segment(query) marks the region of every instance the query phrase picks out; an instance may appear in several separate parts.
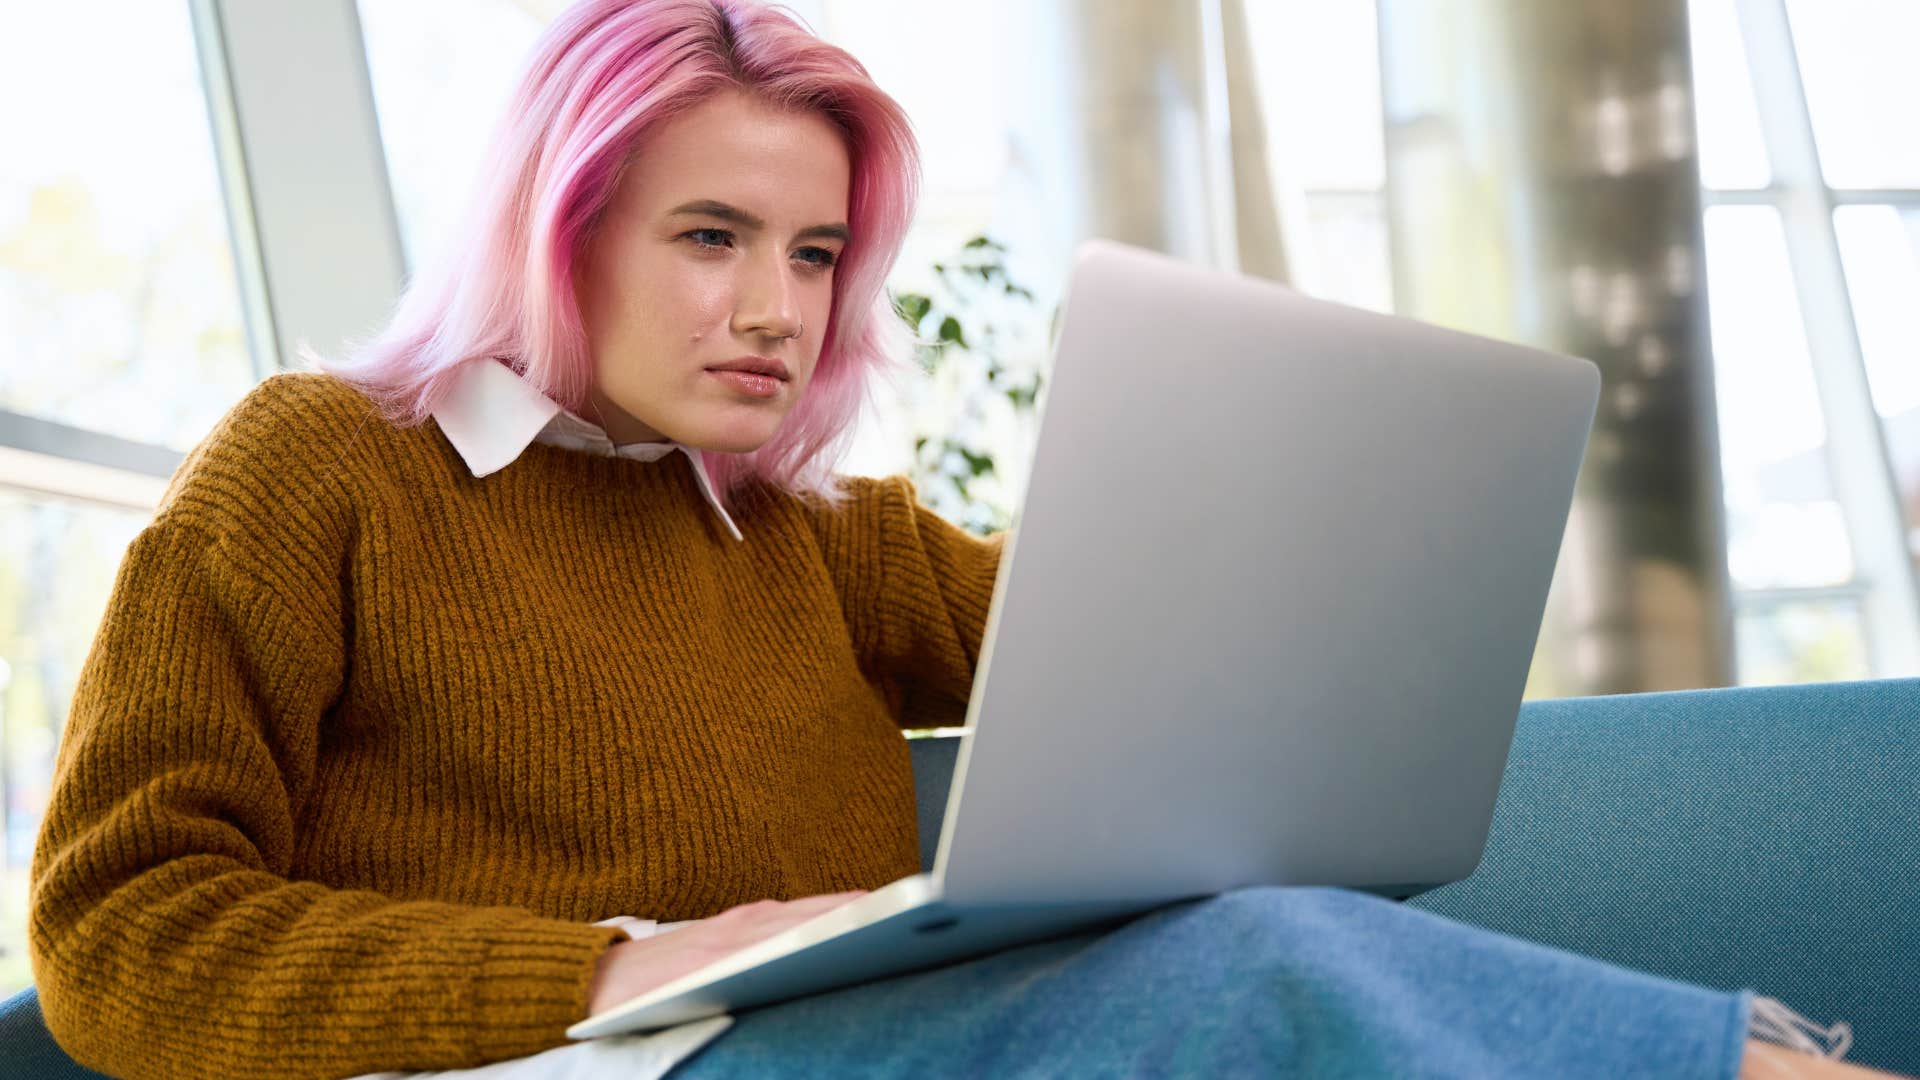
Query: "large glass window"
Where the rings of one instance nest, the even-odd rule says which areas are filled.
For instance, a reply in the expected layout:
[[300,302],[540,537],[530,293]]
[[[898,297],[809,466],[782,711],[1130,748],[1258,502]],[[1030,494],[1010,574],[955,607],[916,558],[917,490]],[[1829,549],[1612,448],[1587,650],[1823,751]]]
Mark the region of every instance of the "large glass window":
[[457,224],[471,194],[482,151],[530,48],[545,23],[523,5],[507,0],[361,0],[358,6],[374,97],[405,251],[410,265],[418,267]]
[[89,648],[125,548],[147,519],[146,513],[0,489],[0,858],[0,996],[31,983],[25,939],[29,868],[33,847],[50,791],[54,755],[79,670]]
[[[1898,576],[1905,571],[1879,523],[1901,519],[1913,552],[1920,553],[1920,365],[1920,334],[1911,299],[1920,292],[1913,231],[1895,205],[1846,205],[1862,197],[1844,189],[1920,186],[1920,83],[1902,50],[1920,26],[1920,7],[1900,0],[1765,0],[1690,0],[1701,167],[1707,202],[1708,275],[1740,681],[1787,682],[1915,673],[1899,645],[1920,618]],[[1897,515],[1885,503],[1894,493],[1873,481],[1883,445],[1900,495]],[[1853,439],[1844,454],[1826,438],[1835,425],[1878,432],[1879,438]],[[1864,363],[1875,407],[1869,411],[1846,394]],[[1843,286],[1831,254],[1837,247],[1846,274]],[[1873,199],[1904,198],[1900,192],[1874,191]]]
[[1269,0],[1245,5],[1268,148],[1284,228],[1305,229],[1304,242],[1288,245],[1294,284],[1309,294],[1384,312],[1393,308],[1384,194],[1385,173],[1376,10],[1371,0]]
[[10,4],[0,23],[0,141],[0,362],[0,996],[30,983],[25,931],[29,863],[52,779],[52,763],[74,687],[127,543],[147,519],[170,463],[199,440],[260,374],[249,354],[189,4],[148,0],[104,0],[90,4]]
[[187,3],[119,0],[105,3],[8,5],[0,36],[0,142],[0,296],[0,409],[177,449],[189,448],[257,377],[247,347]]
[[1706,235],[1723,479],[1729,522],[1729,568],[1736,588],[1829,587],[1849,582],[1855,573],[1844,518],[1835,498],[1826,451],[1826,430],[1778,212],[1766,206],[1722,206],[1707,211]]
[[1886,446],[1903,510],[1910,552],[1920,563],[1920,203],[1920,198],[1904,208],[1884,205],[1847,205],[1835,209],[1834,221],[1874,404],[1883,426]]
[[1735,637],[1742,685],[1788,685],[1812,682],[1866,679],[1872,674],[1866,663],[1867,647],[1866,633],[1858,596],[1843,595],[1827,597],[1751,596],[1743,601],[1736,616]]
[[1834,188],[1877,189],[1920,188],[1920,74],[1912,53],[1920,35],[1920,4],[1910,0],[1788,0],[1792,32],[1825,180]]
[[1868,641],[1847,521],[1834,489],[1825,424],[1779,213],[1770,206],[1717,206],[1706,211],[1706,238],[1723,479],[1728,531],[1728,567],[1735,590],[1735,647],[1738,680],[1744,684],[1781,684],[1868,677]]
[[1719,189],[1761,189],[1772,181],[1752,86],[1752,75],[1733,0],[1692,0],[1689,10],[1700,168],[1705,187]]

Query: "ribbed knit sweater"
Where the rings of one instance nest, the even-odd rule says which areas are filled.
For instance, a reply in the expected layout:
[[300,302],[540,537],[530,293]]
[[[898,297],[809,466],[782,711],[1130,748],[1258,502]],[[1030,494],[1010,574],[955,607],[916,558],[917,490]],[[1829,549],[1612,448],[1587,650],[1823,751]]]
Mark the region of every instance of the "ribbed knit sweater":
[[898,727],[956,722],[964,713],[1001,549],[920,507],[906,478],[847,478],[851,500],[836,511],[761,484],[738,494],[733,515],[745,542],[726,534],[684,454],[644,462],[533,444],[505,471],[474,478],[434,422],[403,430],[385,422],[359,392],[330,376],[286,373],[257,386],[182,463],[150,525],[130,544],[77,688],[32,869],[30,956],[50,1029],[82,1064],[125,1077],[342,1076],[386,1069],[455,1068],[524,1055],[565,1042],[564,1027],[584,1017],[594,964],[620,931],[590,924],[611,915],[695,919],[747,901],[879,886],[918,869],[910,760]]

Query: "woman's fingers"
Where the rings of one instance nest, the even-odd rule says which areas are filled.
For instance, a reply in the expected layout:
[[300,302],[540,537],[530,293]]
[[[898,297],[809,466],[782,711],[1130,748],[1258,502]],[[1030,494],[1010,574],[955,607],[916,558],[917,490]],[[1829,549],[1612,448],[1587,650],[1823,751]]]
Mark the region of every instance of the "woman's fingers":
[[716,918],[751,928],[755,936],[762,937],[811,918],[865,895],[865,889],[840,893],[814,895],[791,901],[765,900],[738,906],[723,912]]
[[852,891],[830,894],[823,894],[806,897],[790,902],[790,905],[801,905],[816,906],[823,909],[835,907],[867,894],[865,889]]
[[697,969],[724,956],[764,940],[866,894],[866,889],[839,893],[815,895],[791,901],[765,900],[731,907],[710,918],[693,921],[668,933],[614,945],[602,956],[590,987],[590,1012],[598,1012]]

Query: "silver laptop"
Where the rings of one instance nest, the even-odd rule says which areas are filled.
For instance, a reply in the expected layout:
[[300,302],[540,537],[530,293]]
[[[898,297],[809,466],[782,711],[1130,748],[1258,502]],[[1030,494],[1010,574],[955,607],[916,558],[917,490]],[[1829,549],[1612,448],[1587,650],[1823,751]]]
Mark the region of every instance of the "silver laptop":
[[1342,886],[1401,896],[1469,875],[1482,853],[1600,385],[1594,364],[1353,309],[1108,241],[1088,241],[1074,259],[1026,500],[1002,557],[935,865],[570,1027],[573,1038],[649,1030],[1101,925],[1179,900],[1254,884]]

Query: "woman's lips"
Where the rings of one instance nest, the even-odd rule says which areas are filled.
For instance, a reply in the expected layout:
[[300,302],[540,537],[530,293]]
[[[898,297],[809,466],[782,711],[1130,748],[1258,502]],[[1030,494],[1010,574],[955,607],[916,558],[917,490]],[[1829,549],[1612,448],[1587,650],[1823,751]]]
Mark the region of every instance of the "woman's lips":
[[777,396],[784,385],[783,381],[771,376],[746,372],[708,369],[708,373],[713,375],[730,385],[736,391],[755,398],[767,399]]

